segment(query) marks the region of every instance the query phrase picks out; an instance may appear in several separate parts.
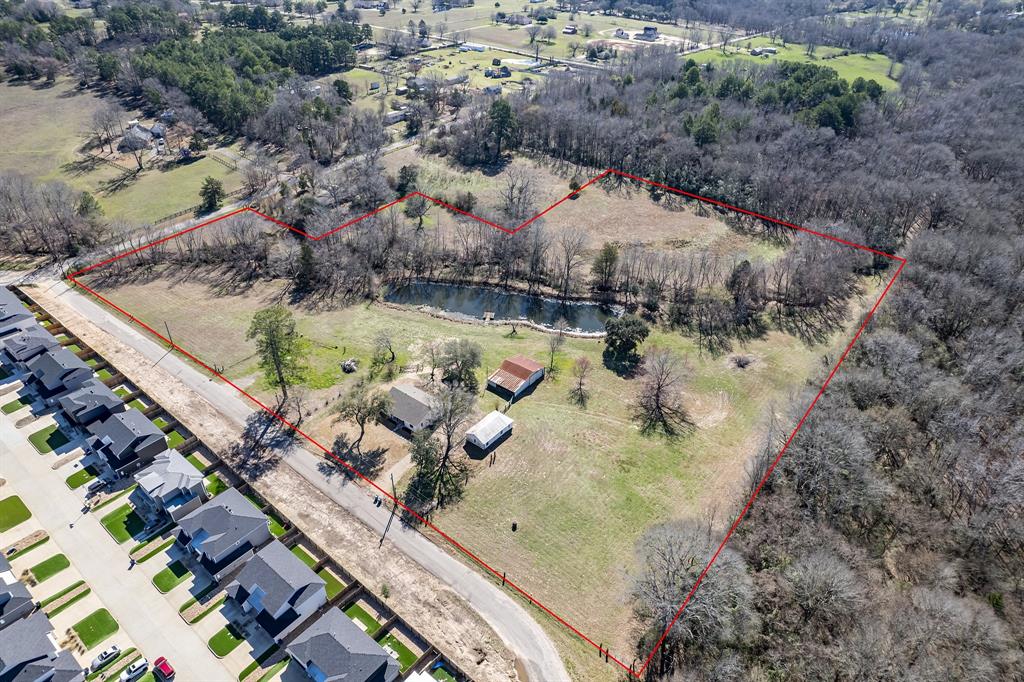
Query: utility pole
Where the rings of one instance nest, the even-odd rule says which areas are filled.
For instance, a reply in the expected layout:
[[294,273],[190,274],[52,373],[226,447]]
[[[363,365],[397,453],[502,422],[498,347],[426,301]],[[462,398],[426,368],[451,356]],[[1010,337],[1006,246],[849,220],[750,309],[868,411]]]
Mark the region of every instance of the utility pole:
[[387,533],[391,526],[397,510],[397,493],[393,473],[390,475],[392,488],[392,496],[393,502],[390,516],[381,537],[379,544],[379,548],[381,548]]

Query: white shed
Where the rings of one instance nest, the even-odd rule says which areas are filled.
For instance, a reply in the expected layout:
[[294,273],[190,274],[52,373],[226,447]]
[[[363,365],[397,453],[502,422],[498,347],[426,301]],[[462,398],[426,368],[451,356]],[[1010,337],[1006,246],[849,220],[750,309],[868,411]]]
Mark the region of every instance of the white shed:
[[484,450],[488,449],[504,436],[511,432],[514,420],[499,411],[492,411],[469,429],[466,433],[466,440]]

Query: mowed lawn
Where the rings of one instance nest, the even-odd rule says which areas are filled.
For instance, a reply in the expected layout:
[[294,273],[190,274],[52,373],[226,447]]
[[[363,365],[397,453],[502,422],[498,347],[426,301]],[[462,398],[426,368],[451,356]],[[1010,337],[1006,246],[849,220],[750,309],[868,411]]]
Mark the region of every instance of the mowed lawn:
[[[498,449],[493,461],[477,461],[464,500],[434,516],[436,524],[588,634],[625,651],[630,613],[627,597],[636,541],[650,525],[674,518],[699,517],[709,509],[717,509],[720,521],[730,514],[744,482],[746,459],[756,450],[769,409],[781,410],[819,366],[825,347],[810,347],[788,335],[773,333],[736,350],[753,361],[742,370],[728,356],[700,356],[692,339],[657,330],[646,343],[667,347],[685,357],[691,369],[685,400],[698,426],[693,435],[674,440],[640,434],[630,416],[630,404],[639,381],[618,376],[602,365],[603,341],[568,339],[557,359],[558,371],[508,412],[516,421],[512,437]],[[361,304],[338,310],[296,311],[300,330],[307,338],[314,387],[337,393],[352,376],[365,376],[376,335],[391,332],[402,364],[413,369],[425,365],[424,344],[435,339],[467,338],[484,348],[480,381],[506,357],[520,352],[546,363],[548,335],[523,329],[510,338],[508,327],[461,324],[412,312]],[[263,283],[240,295],[215,297],[201,284],[158,281],[143,285],[118,287],[102,293],[158,329],[168,316],[177,341],[203,359],[225,365],[233,378],[250,377],[249,390],[262,391],[251,349],[243,334],[254,310],[280,298],[281,284]],[[570,401],[571,363],[583,355],[592,361],[591,399],[585,411]],[[502,405],[502,399],[488,392],[480,392],[478,416]],[[360,372],[344,376],[337,364],[349,357],[360,358]],[[321,427],[314,426],[323,444],[330,446]]]
[[[889,76],[890,59],[881,53],[864,54],[860,53],[842,54],[843,50],[831,47],[817,47],[813,55],[807,55],[805,44],[789,43],[784,46],[779,41],[773,42],[769,37],[759,37],[730,44],[724,52],[720,49],[710,49],[695,53],[689,56],[699,63],[719,64],[738,61],[768,64],[774,60],[793,61],[803,63],[812,63],[833,68],[839,76],[851,83],[858,77],[862,77],[866,80],[873,79],[889,91],[898,88],[897,80]],[[754,56],[749,54],[748,47],[775,47],[778,51],[778,55]],[[901,66],[897,64],[893,71],[893,75],[898,76]]]

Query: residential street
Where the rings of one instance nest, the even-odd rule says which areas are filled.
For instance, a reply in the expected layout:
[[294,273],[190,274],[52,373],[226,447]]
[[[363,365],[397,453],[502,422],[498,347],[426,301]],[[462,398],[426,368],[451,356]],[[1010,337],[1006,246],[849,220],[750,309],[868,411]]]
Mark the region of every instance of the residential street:
[[[389,531],[388,540],[409,557],[450,587],[477,611],[519,659],[533,682],[569,682],[569,677],[552,642],[543,629],[511,595],[453,557],[415,530],[403,529],[395,522]],[[217,408],[221,414],[238,424],[240,430],[249,416],[258,409],[234,389],[200,371],[153,340],[144,330],[130,325],[93,299],[70,290],[63,281],[37,280],[37,285],[51,287],[69,307],[100,325],[106,331],[170,373]],[[385,507],[378,508],[373,505],[372,496],[364,486],[340,484],[337,478],[333,481],[317,469],[318,457],[302,448],[293,448],[283,459],[293,470],[372,529],[381,532],[387,523],[389,512]]]
[[235,679],[210,650],[197,632],[180,618],[176,610],[150,581],[150,577],[137,566],[129,571],[129,560],[102,526],[99,515],[81,512],[81,499],[63,484],[64,474],[51,469],[53,456],[40,456],[27,441],[28,431],[19,431],[9,417],[0,417],[0,459],[3,475],[7,480],[3,495],[16,494],[20,496],[40,525],[49,532],[52,544],[64,553],[118,623],[121,629],[150,661],[165,654],[176,668],[178,679],[214,682],[231,682]]

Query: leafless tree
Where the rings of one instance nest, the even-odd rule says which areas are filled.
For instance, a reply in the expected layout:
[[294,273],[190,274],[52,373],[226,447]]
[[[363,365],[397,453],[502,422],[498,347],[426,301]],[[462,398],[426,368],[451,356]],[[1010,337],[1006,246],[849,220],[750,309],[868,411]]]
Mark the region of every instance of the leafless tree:
[[588,240],[586,233],[583,229],[577,226],[559,230],[556,241],[556,248],[559,276],[559,290],[563,299],[567,298],[573,289],[580,269],[585,261],[585,251]]
[[590,394],[586,384],[588,378],[591,370],[591,363],[588,357],[582,356],[575,361],[572,372],[575,380],[572,388],[570,391],[570,398],[575,402],[582,407],[586,407]]
[[648,433],[659,431],[670,437],[686,432],[695,426],[683,404],[683,387],[687,373],[683,360],[667,349],[652,346],[645,354],[643,361],[643,376],[641,385],[633,405],[633,417],[640,425],[641,432]]

